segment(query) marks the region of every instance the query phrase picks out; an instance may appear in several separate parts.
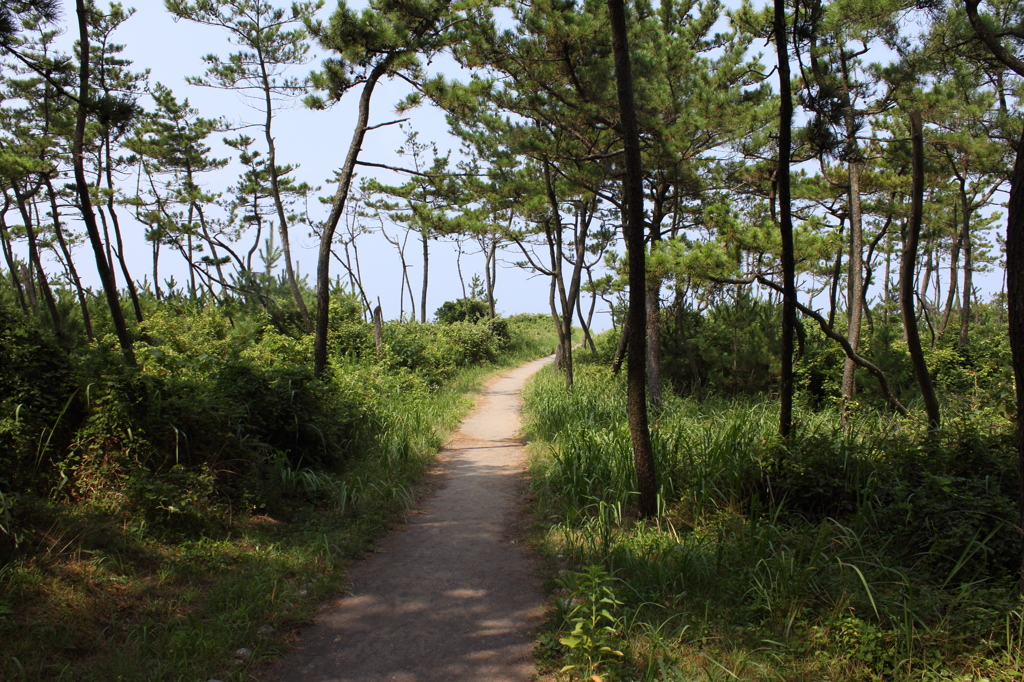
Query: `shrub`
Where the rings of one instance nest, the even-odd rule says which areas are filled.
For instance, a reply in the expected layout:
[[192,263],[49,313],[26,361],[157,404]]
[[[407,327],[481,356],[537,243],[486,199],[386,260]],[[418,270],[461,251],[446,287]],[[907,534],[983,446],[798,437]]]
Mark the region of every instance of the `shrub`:
[[0,493],[26,489],[46,490],[53,481],[44,476],[53,457],[65,447],[81,418],[81,400],[79,396],[76,364],[73,358],[25,315],[0,305]]
[[442,324],[452,324],[458,322],[466,322],[475,323],[488,317],[489,310],[486,302],[478,299],[470,298],[463,298],[453,301],[448,301],[435,311],[435,319]]

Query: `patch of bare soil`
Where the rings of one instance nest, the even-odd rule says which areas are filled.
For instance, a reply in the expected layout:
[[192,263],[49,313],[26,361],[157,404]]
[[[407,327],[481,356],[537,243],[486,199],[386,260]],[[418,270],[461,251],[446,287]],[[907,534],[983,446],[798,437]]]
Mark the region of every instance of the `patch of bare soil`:
[[548,362],[549,358],[527,364],[491,381],[440,459],[440,466],[431,473],[419,511],[382,541],[378,552],[351,568],[349,591],[329,605],[312,626],[300,633],[294,652],[267,673],[265,682],[488,681],[527,682],[533,673],[532,636],[543,618],[543,597],[521,534],[525,450],[519,436],[520,391],[527,378]]

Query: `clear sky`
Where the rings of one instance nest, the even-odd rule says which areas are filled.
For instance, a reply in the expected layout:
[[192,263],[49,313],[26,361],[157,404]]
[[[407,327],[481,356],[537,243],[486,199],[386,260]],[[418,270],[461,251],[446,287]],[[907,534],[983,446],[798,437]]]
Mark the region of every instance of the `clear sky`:
[[[124,56],[133,61],[135,70],[150,69],[152,82],[160,82],[172,89],[179,100],[185,98],[207,118],[223,117],[238,125],[259,120],[259,114],[234,93],[189,85],[184,78],[201,75],[206,67],[201,56],[212,53],[225,57],[235,48],[228,42],[226,31],[173,19],[160,0],[138,0],[124,3],[137,11],[114,35],[125,47]],[[279,162],[300,164],[296,178],[322,188],[320,195],[333,197],[335,186],[331,179],[347,153],[355,116],[357,91],[327,111],[311,111],[299,103],[278,112],[273,126]],[[380,298],[386,319],[398,318],[401,266],[396,248],[375,233],[359,238],[364,287],[372,300]],[[512,265],[523,257],[507,251],[497,277],[496,296],[500,313],[549,312],[547,280]],[[427,314],[429,320],[444,301],[462,297],[454,243],[443,241],[431,242]],[[443,113],[428,104],[407,114],[421,142],[436,142],[441,153],[458,149],[457,141],[448,135]],[[405,132],[395,125],[369,132],[360,159],[397,166],[409,165],[394,152],[405,141]],[[314,281],[318,240],[307,226],[298,226],[291,231],[293,253],[300,271]],[[408,91],[407,84],[390,82],[379,85],[373,99],[371,123],[380,123],[398,118],[392,108]],[[141,226],[133,225],[127,231],[134,275],[139,279],[150,269],[151,253]],[[418,317],[422,271],[421,248],[412,236],[407,255]],[[484,257],[472,243],[466,243],[460,265],[467,285],[473,275],[484,273]],[[207,190],[222,191],[239,175],[240,165],[236,164],[206,179]],[[162,279],[173,272],[180,283],[188,272],[183,261],[166,250],[161,258]],[[65,0],[61,23],[67,28],[66,45],[75,40],[74,0]],[[395,174],[363,167],[360,173],[395,185],[405,179]],[[211,136],[214,156],[229,157],[232,151],[219,142],[226,134]],[[318,65],[324,55],[315,49],[310,65],[294,69],[297,77]],[[437,59],[429,68],[452,70],[454,66],[449,59]],[[598,330],[611,326],[607,314],[594,319]],[[337,4],[328,1],[320,13],[325,19]],[[84,245],[78,251],[84,270],[88,270]],[[326,209],[313,204],[317,219],[326,217]],[[332,276],[345,274],[336,262],[332,264]],[[247,134],[258,138],[258,131],[248,130]],[[408,295],[403,310],[409,315]]]
[[[150,69],[152,83],[160,82],[171,88],[179,99],[186,98],[207,118],[223,117],[237,125],[258,121],[259,114],[234,93],[189,85],[184,78],[203,74],[205,67],[202,56],[211,52],[226,57],[233,48],[223,30],[173,19],[160,0],[136,0],[136,12],[114,37],[126,46],[124,55],[133,61],[135,70]],[[279,162],[300,164],[296,178],[321,187],[321,196],[333,196],[334,188],[331,179],[346,153],[353,126],[355,105],[353,94],[326,112],[311,111],[299,104],[279,110],[274,123]],[[379,298],[387,319],[410,313],[408,298],[400,305],[401,266],[396,249],[376,233],[359,237],[364,287],[372,300]],[[513,266],[522,257],[507,251],[498,275],[496,294],[499,311],[508,314],[523,312],[548,312],[548,280]],[[427,311],[429,318],[444,301],[462,297],[454,244],[442,241],[431,243],[430,284]],[[363,146],[362,160],[399,166],[409,164],[395,154],[406,134],[395,125],[370,132]],[[408,126],[420,133],[420,142],[436,142],[442,154],[458,144],[449,134],[442,113],[426,104],[410,113]],[[300,272],[314,279],[317,241],[308,226],[296,226],[292,232],[293,254]],[[396,119],[393,107],[407,92],[408,86],[402,83],[382,83],[373,97],[372,123],[379,123]],[[143,239],[143,228],[135,223],[126,229],[134,276],[141,278],[150,268],[150,249]],[[418,313],[422,267],[419,246],[412,237],[406,255]],[[484,260],[471,243],[466,243],[461,261],[462,273],[467,283],[474,274],[483,274]],[[237,163],[207,179],[207,189],[220,192],[233,183],[241,169]],[[180,283],[187,273],[183,262],[166,249],[162,258],[162,278],[173,273]],[[74,0],[66,0],[62,24],[69,30],[64,39],[68,50],[74,38]],[[985,295],[1000,289],[1001,271],[975,278]],[[85,246],[79,246],[78,262],[92,285],[99,284],[91,271]],[[604,302],[598,302],[595,326],[598,330],[611,326]],[[363,168],[363,176],[374,175],[391,184],[403,179],[389,172]],[[231,132],[211,137],[215,156],[233,156],[220,141]],[[456,68],[449,59],[439,58],[429,68],[452,74]],[[310,64],[295,70],[297,76],[318,65],[323,55],[314,51]],[[326,18],[335,5],[329,1],[320,13]],[[337,263],[332,263],[332,276],[345,274]],[[313,205],[319,219],[326,215],[326,209]],[[765,61],[769,63],[774,55],[766,54]],[[258,138],[257,130],[247,133]]]

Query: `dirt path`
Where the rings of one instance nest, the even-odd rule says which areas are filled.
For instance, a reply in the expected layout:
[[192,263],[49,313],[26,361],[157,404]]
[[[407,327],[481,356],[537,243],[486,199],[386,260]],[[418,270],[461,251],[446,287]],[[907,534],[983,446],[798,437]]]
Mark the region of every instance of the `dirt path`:
[[547,358],[524,365],[490,382],[448,447],[442,452],[440,488],[428,497],[409,523],[383,539],[378,553],[354,566],[350,574],[351,588],[303,632],[294,652],[267,673],[266,682],[323,682],[528,681],[532,672],[531,634],[541,621],[543,605],[538,582],[514,528],[522,503],[522,475],[526,461],[519,433],[520,391],[527,378],[552,359]]

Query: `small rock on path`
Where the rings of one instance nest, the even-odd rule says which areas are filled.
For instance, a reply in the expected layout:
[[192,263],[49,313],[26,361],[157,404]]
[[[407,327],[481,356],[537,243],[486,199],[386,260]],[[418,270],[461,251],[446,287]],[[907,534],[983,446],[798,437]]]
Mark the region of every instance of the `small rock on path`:
[[491,381],[442,456],[446,469],[440,490],[424,501],[421,513],[382,541],[379,552],[354,566],[350,573],[351,588],[300,635],[295,651],[267,673],[266,682],[430,682],[526,682],[534,671],[531,636],[541,622],[544,607],[539,584],[522,546],[512,534],[515,519],[522,510],[522,475],[525,470],[525,452],[519,437],[521,403],[519,394],[526,379],[552,359],[546,358],[525,365]]

